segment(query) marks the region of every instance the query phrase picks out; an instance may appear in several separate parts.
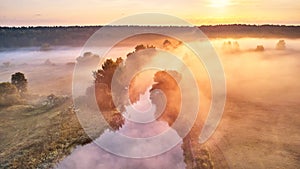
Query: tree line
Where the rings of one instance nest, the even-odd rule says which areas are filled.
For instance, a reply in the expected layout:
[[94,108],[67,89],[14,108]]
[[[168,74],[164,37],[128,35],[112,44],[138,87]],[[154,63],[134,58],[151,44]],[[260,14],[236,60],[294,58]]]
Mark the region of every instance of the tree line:
[[[36,46],[39,47],[45,44],[49,44],[53,46],[82,46],[88,39],[92,34],[101,28],[101,26],[76,26],[64,27],[61,26],[57,27],[0,27],[0,48],[30,47]],[[233,25],[218,25],[200,26],[199,29],[203,31],[209,38],[228,38],[251,37],[257,37],[270,38],[274,37],[281,38],[300,38],[300,26],[269,25],[246,25],[237,24]],[[111,26],[113,27],[140,28],[143,26]],[[171,27],[166,27],[167,29]]]

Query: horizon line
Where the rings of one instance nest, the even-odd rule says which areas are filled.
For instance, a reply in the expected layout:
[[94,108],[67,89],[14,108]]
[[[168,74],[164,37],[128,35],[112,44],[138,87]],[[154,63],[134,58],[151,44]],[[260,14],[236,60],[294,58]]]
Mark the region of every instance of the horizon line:
[[20,26],[14,26],[4,25],[0,25],[0,28],[38,28],[42,27],[53,28],[57,28],[62,27],[60,28],[67,27],[97,27],[112,26],[110,27],[117,26],[115,27],[120,26],[135,27],[133,26],[140,27],[150,27],[148,26],[155,27],[195,27],[200,27],[211,26],[209,27],[218,26],[278,26],[295,27],[299,27],[300,25],[300,24],[245,24],[247,23],[240,24],[236,23],[238,24],[207,24],[190,26],[186,25],[30,25],[24,26],[26,25]]

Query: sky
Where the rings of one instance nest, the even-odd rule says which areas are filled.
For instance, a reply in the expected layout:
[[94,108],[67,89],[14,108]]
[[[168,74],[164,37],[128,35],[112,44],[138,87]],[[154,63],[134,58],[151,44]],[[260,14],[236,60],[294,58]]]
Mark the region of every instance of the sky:
[[149,1],[135,0],[47,0],[0,0],[0,26],[48,26],[63,25],[67,26],[76,25],[104,25],[123,17],[135,14],[148,12],[161,13],[175,16],[185,20],[195,25],[237,24],[271,24],[300,25],[300,1],[296,0],[162,0],[153,0]]

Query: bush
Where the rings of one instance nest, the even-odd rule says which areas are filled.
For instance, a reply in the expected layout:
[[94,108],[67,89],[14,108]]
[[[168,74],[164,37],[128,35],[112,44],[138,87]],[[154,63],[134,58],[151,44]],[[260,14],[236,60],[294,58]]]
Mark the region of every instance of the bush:
[[279,40],[277,44],[276,45],[276,49],[279,50],[285,50],[286,48],[286,44],[284,40]]
[[265,50],[263,45],[257,45],[256,49],[254,50],[258,52],[263,52]]
[[8,82],[3,82],[5,83],[0,83],[0,106],[3,107],[9,106],[20,103],[21,102],[20,95],[15,85],[12,84]]

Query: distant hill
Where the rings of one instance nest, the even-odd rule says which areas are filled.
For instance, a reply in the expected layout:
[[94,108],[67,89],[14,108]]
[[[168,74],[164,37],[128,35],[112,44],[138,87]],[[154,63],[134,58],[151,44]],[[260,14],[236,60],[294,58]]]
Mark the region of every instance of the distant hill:
[[[30,47],[35,46],[41,47],[45,44],[53,46],[82,46],[91,35],[96,31],[102,27],[100,26],[71,26],[69,27],[0,27],[0,48]],[[271,38],[300,38],[300,26],[291,26],[269,25],[263,25],[259,26],[253,25],[218,25],[214,26],[198,26],[209,38],[235,38],[248,37]],[[133,28],[139,26],[131,26],[127,28]]]

